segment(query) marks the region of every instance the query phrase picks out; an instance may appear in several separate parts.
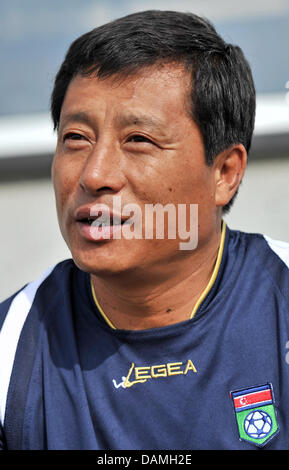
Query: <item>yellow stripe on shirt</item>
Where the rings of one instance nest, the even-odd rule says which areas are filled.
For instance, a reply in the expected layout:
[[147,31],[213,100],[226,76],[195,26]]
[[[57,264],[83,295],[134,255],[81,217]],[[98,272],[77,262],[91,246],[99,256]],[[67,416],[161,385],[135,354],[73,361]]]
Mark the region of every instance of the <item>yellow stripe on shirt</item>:
[[[222,228],[220,244],[214,270],[210,279],[206,287],[200,296],[193,309],[190,316],[190,320],[194,317],[199,307],[208,294],[212,287],[215,281],[218,274],[222,258],[224,247],[226,231],[226,225],[225,221],[222,221]],[[94,288],[93,283],[91,278],[90,284],[91,282],[91,289],[93,298],[96,305],[99,311],[106,322],[112,329],[116,329],[116,328],[109,319],[101,307],[97,299]]]

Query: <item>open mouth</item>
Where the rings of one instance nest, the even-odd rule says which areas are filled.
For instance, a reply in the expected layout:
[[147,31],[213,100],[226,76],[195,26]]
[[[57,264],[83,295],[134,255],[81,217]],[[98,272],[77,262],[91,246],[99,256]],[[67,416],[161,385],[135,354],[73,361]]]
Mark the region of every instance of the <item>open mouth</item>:
[[131,221],[130,217],[125,216],[120,212],[113,211],[108,207],[104,207],[100,205],[81,207],[76,210],[74,216],[81,234],[87,241],[99,241],[116,238],[118,239],[122,237],[122,227],[125,225],[131,225]]
[[117,226],[122,225],[127,221],[116,216],[100,216],[98,217],[89,217],[77,220],[80,222],[80,223],[100,228],[110,226]]

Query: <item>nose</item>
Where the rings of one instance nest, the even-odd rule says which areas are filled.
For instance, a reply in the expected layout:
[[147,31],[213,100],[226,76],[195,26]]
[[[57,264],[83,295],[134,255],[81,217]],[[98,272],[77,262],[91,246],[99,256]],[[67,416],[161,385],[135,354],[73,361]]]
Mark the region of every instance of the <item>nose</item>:
[[121,190],[125,183],[125,177],[123,171],[121,153],[116,144],[111,141],[105,140],[104,139],[95,143],[92,150],[85,163],[80,178],[80,186],[85,192],[91,195],[99,194],[102,191],[109,191],[114,193],[118,193]]

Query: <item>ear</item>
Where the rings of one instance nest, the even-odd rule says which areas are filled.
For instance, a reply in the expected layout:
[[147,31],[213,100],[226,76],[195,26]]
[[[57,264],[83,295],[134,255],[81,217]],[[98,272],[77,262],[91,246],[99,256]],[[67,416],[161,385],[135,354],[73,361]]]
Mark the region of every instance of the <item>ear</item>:
[[232,198],[236,192],[242,180],[247,163],[247,153],[245,147],[241,144],[237,144],[225,150],[218,155],[217,156],[214,162],[215,168],[216,187],[215,196],[215,200],[216,206],[225,206]]

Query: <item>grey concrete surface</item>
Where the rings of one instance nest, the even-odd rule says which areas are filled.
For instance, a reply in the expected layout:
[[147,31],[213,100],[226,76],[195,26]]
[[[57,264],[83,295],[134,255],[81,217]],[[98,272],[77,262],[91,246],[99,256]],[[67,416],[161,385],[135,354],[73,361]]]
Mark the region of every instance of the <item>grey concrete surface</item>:
[[[0,189],[0,208],[2,220],[0,234],[0,300],[4,299],[20,288],[26,283],[38,278],[44,270],[63,259],[69,257],[69,252],[59,232],[55,208],[53,189],[49,179],[35,179],[25,181],[1,182]],[[246,174],[239,193],[231,212],[225,219],[230,227],[251,232],[265,233],[273,238],[289,241],[289,216],[288,211],[289,189],[289,158],[285,159],[255,160],[249,163]]]

